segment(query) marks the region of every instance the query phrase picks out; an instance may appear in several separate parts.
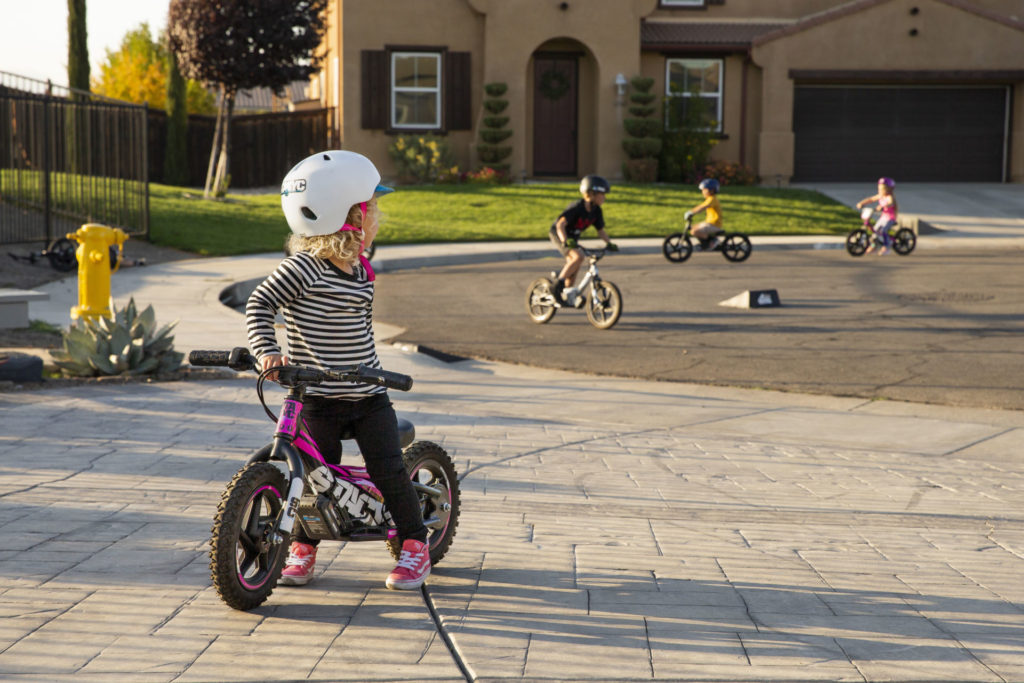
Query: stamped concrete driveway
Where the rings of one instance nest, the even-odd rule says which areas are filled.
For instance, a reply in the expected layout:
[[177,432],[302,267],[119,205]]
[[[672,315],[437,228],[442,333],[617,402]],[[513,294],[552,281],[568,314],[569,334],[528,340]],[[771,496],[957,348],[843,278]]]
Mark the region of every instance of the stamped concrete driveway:
[[[615,328],[603,332],[591,327],[582,311],[562,310],[547,325],[532,324],[524,310],[526,285],[559,266],[556,258],[391,272],[379,279],[376,319],[406,328],[395,340],[455,355],[611,375],[965,406],[1024,409],[1020,380],[1024,373],[1024,275],[1021,248],[979,250],[929,249],[925,243],[908,257],[870,255],[856,260],[840,250],[756,250],[753,255],[745,264],[729,264],[719,254],[696,254],[683,265],[670,264],[661,255],[617,255],[601,261],[601,274],[622,289],[625,313]],[[718,304],[746,290],[777,289],[783,305],[779,308],[737,309]]]

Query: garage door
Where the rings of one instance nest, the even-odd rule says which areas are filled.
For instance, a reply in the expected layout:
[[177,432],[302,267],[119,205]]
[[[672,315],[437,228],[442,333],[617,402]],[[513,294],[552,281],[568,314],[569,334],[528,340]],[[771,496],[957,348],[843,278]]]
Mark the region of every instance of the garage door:
[[1003,182],[1008,89],[1001,87],[979,88],[929,87],[853,87],[799,86],[794,89],[795,181],[860,181],[885,175],[905,181]]

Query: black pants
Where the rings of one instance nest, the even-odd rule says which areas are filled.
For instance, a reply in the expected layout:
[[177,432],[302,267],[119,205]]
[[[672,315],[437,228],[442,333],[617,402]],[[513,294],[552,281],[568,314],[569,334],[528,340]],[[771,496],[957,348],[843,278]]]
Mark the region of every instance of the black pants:
[[[350,427],[362,453],[370,479],[382,493],[385,504],[395,523],[399,537],[403,540],[412,538],[425,543],[428,533],[423,523],[419,500],[403,463],[395,412],[387,394],[382,392],[354,401],[309,396],[305,398],[302,417],[326,462],[339,466],[341,458],[341,434]],[[306,538],[299,527],[293,540],[314,545],[318,544],[316,540]]]

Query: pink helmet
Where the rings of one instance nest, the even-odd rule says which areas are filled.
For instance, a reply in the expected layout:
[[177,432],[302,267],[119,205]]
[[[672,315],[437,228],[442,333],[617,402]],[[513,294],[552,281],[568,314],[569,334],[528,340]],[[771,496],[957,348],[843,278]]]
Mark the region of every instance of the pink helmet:
[[894,188],[895,184],[894,179],[887,177],[882,177],[878,179],[878,184],[890,188]]

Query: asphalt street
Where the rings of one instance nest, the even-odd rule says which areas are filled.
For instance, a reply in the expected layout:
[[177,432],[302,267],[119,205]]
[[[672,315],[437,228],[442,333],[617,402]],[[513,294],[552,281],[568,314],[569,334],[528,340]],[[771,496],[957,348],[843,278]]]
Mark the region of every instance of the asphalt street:
[[[394,271],[379,281],[375,318],[406,329],[394,340],[464,357],[615,376],[960,406],[1024,409],[1020,380],[1024,366],[1024,273],[1021,249],[918,249],[906,258],[895,255],[852,257],[842,250],[755,250],[754,254],[745,263],[730,264],[719,253],[695,254],[684,264],[671,264],[658,254],[610,256],[599,263],[602,277],[620,286],[625,313],[614,329],[603,331],[592,328],[582,310],[561,309],[547,325],[534,324],[526,314],[524,300],[529,282],[560,267],[557,258]],[[745,291],[777,289],[782,305],[777,308],[739,309],[719,303]]]

